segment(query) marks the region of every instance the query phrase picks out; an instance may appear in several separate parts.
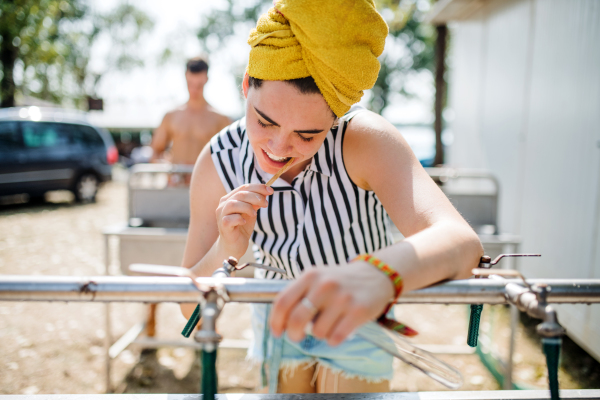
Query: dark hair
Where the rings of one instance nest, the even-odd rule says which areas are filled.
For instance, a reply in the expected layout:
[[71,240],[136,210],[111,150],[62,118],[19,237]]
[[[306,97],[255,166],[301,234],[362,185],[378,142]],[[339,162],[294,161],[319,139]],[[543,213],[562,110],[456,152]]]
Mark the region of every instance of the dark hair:
[[[319,89],[314,80],[310,75],[309,77],[287,80],[283,81],[293,86],[303,94],[322,94]],[[260,88],[264,80],[249,76],[249,86],[255,89]],[[334,112],[330,109],[331,113],[335,120],[337,117]]]
[[191,73],[199,73],[203,72],[208,71],[209,67],[208,61],[206,57],[202,56],[198,56],[188,60],[186,66],[186,70],[190,72]]
[[[303,94],[321,94],[321,93],[313,78],[310,75],[309,77],[287,80],[285,82],[290,84],[293,86]],[[254,78],[249,76],[249,86],[256,89],[260,88],[263,82],[263,79]]]

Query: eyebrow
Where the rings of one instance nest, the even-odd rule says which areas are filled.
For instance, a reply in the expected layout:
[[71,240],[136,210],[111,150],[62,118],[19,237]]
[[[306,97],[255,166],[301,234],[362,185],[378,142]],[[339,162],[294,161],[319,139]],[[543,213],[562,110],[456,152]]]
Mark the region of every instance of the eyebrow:
[[[258,114],[267,121],[272,124],[279,127],[281,126],[262,112],[255,107],[253,105],[253,107]],[[317,134],[323,132],[323,130],[315,129],[311,129],[309,130],[295,130],[293,131],[297,133],[310,134]]]

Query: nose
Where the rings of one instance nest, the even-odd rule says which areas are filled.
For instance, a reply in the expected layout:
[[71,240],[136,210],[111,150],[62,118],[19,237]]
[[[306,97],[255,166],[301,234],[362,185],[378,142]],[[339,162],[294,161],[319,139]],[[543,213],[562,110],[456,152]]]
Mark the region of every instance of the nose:
[[292,146],[289,139],[289,135],[280,133],[274,135],[268,140],[268,144],[269,150],[272,154],[279,156],[286,156],[290,154],[292,149]]

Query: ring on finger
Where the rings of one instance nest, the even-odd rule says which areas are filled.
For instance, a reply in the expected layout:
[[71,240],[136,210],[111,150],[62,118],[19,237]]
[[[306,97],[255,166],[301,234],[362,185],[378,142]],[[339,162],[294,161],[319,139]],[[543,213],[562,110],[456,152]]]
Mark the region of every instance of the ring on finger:
[[300,303],[306,308],[310,311],[311,315],[315,316],[318,312],[318,308],[306,297],[304,297],[301,301]]

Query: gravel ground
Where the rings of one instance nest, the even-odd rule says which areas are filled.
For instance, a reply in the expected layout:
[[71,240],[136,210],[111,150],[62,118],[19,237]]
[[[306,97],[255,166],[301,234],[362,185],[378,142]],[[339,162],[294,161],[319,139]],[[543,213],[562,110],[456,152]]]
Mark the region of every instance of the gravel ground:
[[[0,394],[73,393],[104,393],[104,357],[103,342],[106,335],[104,320],[105,305],[89,303],[43,303],[7,302],[0,305]],[[71,195],[63,191],[51,193],[46,204],[20,204],[0,206],[0,274],[62,275],[104,275],[102,228],[126,221],[126,188],[124,182],[112,181],[100,190],[96,204],[73,204]],[[112,384],[115,391],[122,393],[193,393],[198,391],[200,374],[195,351],[188,348],[164,348],[154,351],[130,347],[113,361]],[[415,343],[445,345],[464,345],[466,339],[467,311],[466,306],[421,305],[397,307],[398,318],[419,331]],[[525,319],[518,328],[515,361],[515,380],[532,387],[544,388],[546,384],[545,362],[533,329],[536,323]],[[220,392],[253,392],[257,390],[260,369],[245,359],[245,351],[238,349],[220,349],[218,362]],[[560,375],[561,388],[600,388],[600,365],[567,338],[563,351]],[[438,356],[461,371],[465,382],[461,390],[490,390],[500,388],[475,354],[451,355],[445,354]],[[251,339],[248,305],[228,303],[219,321],[219,331],[227,339]],[[391,390],[402,391],[446,390],[443,386],[399,361],[394,364],[395,372]],[[493,313],[486,307],[482,329],[493,333],[492,350],[506,355],[508,339],[508,313],[504,307],[496,306]],[[147,306],[140,304],[116,303],[112,306],[112,338],[120,337],[134,322],[144,320]],[[176,304],[161,304],[158,309],[158,337],[177,339],[185,322]],[[118,266],[113,264],[112,271],[117,274]]]

